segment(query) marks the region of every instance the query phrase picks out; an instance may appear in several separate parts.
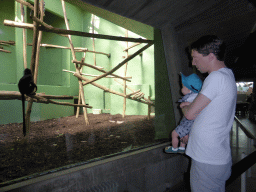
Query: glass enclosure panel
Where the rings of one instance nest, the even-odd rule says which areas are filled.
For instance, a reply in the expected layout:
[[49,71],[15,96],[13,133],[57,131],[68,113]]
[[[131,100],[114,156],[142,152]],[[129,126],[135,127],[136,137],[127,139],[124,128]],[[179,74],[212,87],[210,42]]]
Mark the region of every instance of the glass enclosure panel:
[[[156,144],[168,140],[171,125],[164,129],[164,121],[170,120],[161,112],[157,120],[158,129],[156,129],[155,116],[155,73],[155,47],[153,45],[125,64],[112,74],[82,87],[86,105],[92,106],[86,110],[72,106],[63,106],[40,103],[34,103],[32,109],[30,130],[26,139],[23,135],[23,131],[21,103],[19,100],[1,100],[0,105],[2,106],[1,115],[16,116],[12,119],[6,118],[0,122],[0,186],[12,183],[14,179],[25,179],[41,175],[108,157],[112,155],[121,154],[134,150]],[[77,78],[71,74],[77,71],[72,61],[72,56],[67,38],[49,32],[43,33],[42,44],[48,44],[68,47],[64,49],[41,46],[38,79],[38,93],[44,93],[48,95],[70,95],[75,97],[71,100],[55,100],[60,102],[81,103],[79,95],[79,84]],[[72,36],[75,48],[83,48],[88,52],[76,52],[77,61],[83,61],[93,67],[84,66],[79,69],[84,77],[83,83],[113,69],[125,59],[143,48],[147,44],[143,43],[139,44],[131,42],[77,37]],[[80,26],[83,32],[135,38],[144,38],[108,21],[81,10],[67,3],[70,26],[74,30],[73,26]],[[64,19],[53,10],[46,10],[46,22],[54,27],[65,28]],[[169,85],[164,78],[168,81],[168,76],[162,73],[159,79],[163,85]],[[4,58],[12,61],[14,57],[22,61],[22,54],[14,55]],[[27,31],[28,44],[32,42],[32,31]],[[16,3],[12,2],[11,8],[13,19],[15,14],[14,7]],[[31,53],[31,45],[28,49],[28,63],[30,63]],[[16,74],[10,76],[11,84]],[[22,47],[22,38],[20,42],[16,46]],[[3,3],[10,4],[8,0],[2,0]],[[26,21],[30,23],[33,21],[28,17]],[[60,13],[61,7],[55,10]],[[1,20],[5,19],[3,15],[0,15]],[[11,91],[19,89],[15,86]],[[2,91],[7,90],[0,86]],[[20,34],[15,38],[21,38]],[[89,125],[85,122],[87,118]],[[157,131],[162,134],[157,135]]]

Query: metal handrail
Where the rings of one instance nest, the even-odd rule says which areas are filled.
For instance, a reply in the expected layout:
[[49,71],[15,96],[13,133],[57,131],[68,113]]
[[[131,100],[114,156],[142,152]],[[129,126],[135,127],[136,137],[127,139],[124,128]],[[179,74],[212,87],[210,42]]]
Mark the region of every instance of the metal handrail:
[[[242,160],[241,160],[232,166],[232,173],[229,179],[227,180],[226,185],[227,186],[229,185],[236,179],[241,175],[241,191],[244,192],[246,191],[246,172],[248,169],[248,174],[251,175],[251,168],[256,162],[256,151],[255,151],[246,156],[244,152],[242,155]],[[235,120],[237,124],[236,128],[237,128],[236,132],[237,138],[237,142],[236,146],[238,147],[238,139],[239,141],[238,135],[238,127],[242,128],[241,129],[249,139],[248,144],[249,151],[252,151],[250,150],[251,146],[251,141],[256,140],[256,137],[248,130],[246,128],[236,116],[235,117],[234,121]]]
[[256,140],[256,138],[251,132],[246,129],[246,128],[236,116],[235,115],[235,120],[240,126],[240,127],[247,137],[251,139]]
[[228,186],[230,184],[242,174],[252,166],[256,163],[256,151],[255,151],[249,155],[232,166],[232,173],[229,179],[227,180],[226,185]]

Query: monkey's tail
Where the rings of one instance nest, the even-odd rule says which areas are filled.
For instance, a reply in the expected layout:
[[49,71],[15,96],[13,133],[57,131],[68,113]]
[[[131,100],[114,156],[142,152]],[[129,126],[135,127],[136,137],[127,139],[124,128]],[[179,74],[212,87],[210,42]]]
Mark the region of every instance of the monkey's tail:
[[22,102],[23,116],[23,132],[24,138],[26,135],[26,129],[25,114],[25,96],[26,95],[22,94]]

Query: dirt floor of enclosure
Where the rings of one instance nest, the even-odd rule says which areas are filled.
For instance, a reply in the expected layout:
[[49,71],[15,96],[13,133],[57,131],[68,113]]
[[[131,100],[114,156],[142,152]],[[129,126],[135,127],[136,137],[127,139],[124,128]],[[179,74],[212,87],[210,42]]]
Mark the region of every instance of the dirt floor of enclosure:
[[147,116],[127,116],[123,119],[121,115],[99,114],[100,115],[89,114],[90,125],[86,127],[83,114],[77,118],[74,116],[60,118],[31,123],[30,134],[30,138],[28,142],[24,142],[22,131],[22,123],[17,123],[0,125],[0,183],[33,174],[65,166],[66,165],[82,162],[120,152],[124,152],[134,148],[150,144],[155,142],[154,117],[147,121]]

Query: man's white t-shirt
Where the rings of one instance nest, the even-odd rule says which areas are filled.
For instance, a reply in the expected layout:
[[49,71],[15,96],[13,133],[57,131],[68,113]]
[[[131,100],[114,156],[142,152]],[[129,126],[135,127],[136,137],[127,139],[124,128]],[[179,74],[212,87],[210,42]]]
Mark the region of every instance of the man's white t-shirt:
[[217,71],[214,71],[209,74],[205,80],[200,94],[202,94],[211,100],[211,101],[200,113],[195,120],[190,132],[189,137],[188,146],[187,144],[186,154],[196,161],[203,163],[215,165],[220,165],[229,163],[231,160],[230,137],[230,132],[233,124],[235,113],[236,101],[237,95],[237,91],[235,79],[232,70],[226,68],[222,68]]

